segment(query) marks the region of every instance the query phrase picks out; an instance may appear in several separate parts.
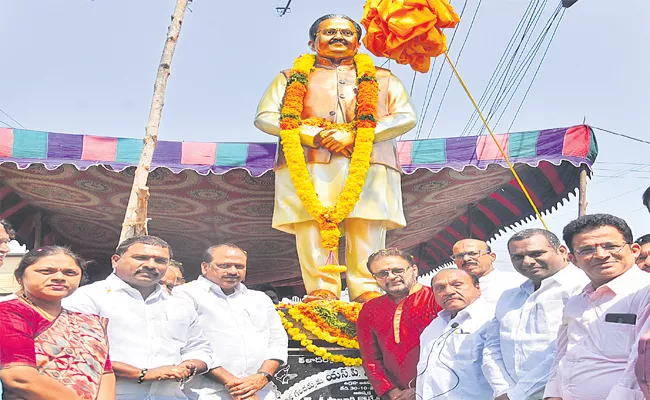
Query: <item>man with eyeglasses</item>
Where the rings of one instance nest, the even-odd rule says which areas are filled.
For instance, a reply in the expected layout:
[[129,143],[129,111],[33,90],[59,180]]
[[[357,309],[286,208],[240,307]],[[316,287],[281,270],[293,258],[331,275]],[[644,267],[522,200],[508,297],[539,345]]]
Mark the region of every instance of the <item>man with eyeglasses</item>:
[[452,249],[453,254],[451,258],[459,268],[471,273],[478,277],[480,282],[481,294],[482,299],[489,303],[495,305],[504,291],[510,289],[517,287],[525,280],[518,273],[502,271],[495,269],[494,264],[496,256],[486,242],[475,239],[464,239],[455,243]]
[[[299,118],[301,144],[311,181],[320,200],[325,207],[335,206],[350,170],[350,158],[354,147],[356,131],[345,124],[354,123],[358,113],[358,85],[356,73],[355,58],[361,45],[362,28],[346,15],[330,14],[317,19],[310,27],[308,45],[316,54],[314,67],[309,75],[301,115],[295,117]],[[403,84],[388,69],[376,67],[376,80],[379,88],[376,113],[377,124],[366,182],[358,202],[341,224],[346,236],[345,264],[347,268],[346,279],[350,300],[363,302],[380,295],[377,285],[366,267],[367,256],[385,247],[386,231],[407,226],[402,205],[401,172],[395,139],[412,129],[418,123],[415,109]],[[310,299],[338,299],[342,288],[340,275],[321,271],[318,267],[328,264],[329,251],[321,247],[321,236],[318,222],[310,215],[300,199],[290,176],[284,153],[281,149],[277,154],[275,169],[275,205],[272,224],[273,228],[295,235],[303,282]],[[260,101],[255,120],[256,128],[275,136],[281,135],[280,119],[286,90],[291,71],[286,69],[275,78]],[[323,122],[325,127],[310,125],[309,120]]]
[[432,288],[417,283],[418,269],[412,256],[404,251],[393,248],[378,251],[368,258],[367,266],[379,285],[386,294],[366,302],[360,312],[357,324],[359,345],[365,371],[377,395],[385,399],[394,400],[414,399],[421,333],[437,315],[438,309],[434,302]]
[[646,272],[650,272],[650,234],[646,234],[638,238],[635,242],[641,246],[641,251],[639,255],[636,260],[637,266]]
[[545,399],[643,400],[644,396],[637,382],[634,369],[637,358],[636,345],[641,335],[647,331],[648,307],[650,300],[650,275],[640,270],[634,263],[640,252],[640,246],[633,242],[632,231],[623,219],[607,214],[585,215],[569,223],[563,230],[563,238],[570,251],[569,258],[572,263],[584,271],[591,282],[578,294],[570,298],[566,304],[558,334],[556,354],[544,393]]
[[556,345],[555,340],[561,323],[564,306],[570,297],[580,292],[589,281],[585,273],[568,262],[568,251],[557,236],[548,230],[534,228],[519,231],[508,240],[507,246],[514,269],[528,279],[518,287],[505,291],[496,305],[496,315],[489,326],[483,354],[483,371],[494,392],[494,397],[498,400],[514,400],[541,399],[554,358]]
[[275,396],[270,382],[278,367],[287,361],[288,349],[288,337],[271,300],[265,293],[248,289],[242,282],[246,277],[247,253],[235,244],[228,243],[212,246],[204,252],[201,267],[202,274],[196,281],[174,288],[173,295],[188,301],[193,305],[199,316],[199,322],[214,351],[216,361],[211,370],[204,376],[197,377],[185,385],[185,392],[190,400],[243,399],[255,396],[260,400],[274,400]]

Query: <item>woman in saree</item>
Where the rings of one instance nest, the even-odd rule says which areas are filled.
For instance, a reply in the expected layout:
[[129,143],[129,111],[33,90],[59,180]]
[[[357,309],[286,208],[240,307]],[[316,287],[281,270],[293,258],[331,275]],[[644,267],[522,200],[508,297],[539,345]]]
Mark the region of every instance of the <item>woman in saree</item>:
[[61,300],[74,292],[80,284],[84,270],[84,261],[66,247],[47,246],[26,253],[14,274],[21,287],[20,291],[0,303],[0,378],[4,389],[2,400],[28,399],[57,400],[115,400],[115,378],[108,355],[108,343],[106,331],[106,320],[98,316],[67,311],[61,307]]

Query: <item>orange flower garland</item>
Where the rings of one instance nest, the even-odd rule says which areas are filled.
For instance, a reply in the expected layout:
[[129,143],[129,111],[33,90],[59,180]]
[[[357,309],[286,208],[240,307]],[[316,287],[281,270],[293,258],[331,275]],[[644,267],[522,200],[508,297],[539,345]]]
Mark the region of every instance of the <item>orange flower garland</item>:
[[[280,118],[281,134],[281,143],[291,178],[299,198],[307,211],[319,224],[322,246],[332,254],[336,253],[340,236],[338,225],[354,208],[358,202],[369,170],[377,118],[378,88],[375,67],[369,55],[357,54],[354,58],[357,75],[358,90],[357,99],[357,116],[351,124],[341,125],[342,129],[351,129],[356,131],[355,145],[351,158],[349,172],[342,191],[334,206],[325,207],[320,200],[310,179],[300,139],[300,126],[306,123],[315,126],[328,125],[321,120],[308,119],[304,121],[301,119],[310,73],[314,66],[316,56],[306,53],[295,60],[288,82]],[[331,273],[341,272],[341,269],[334,269],[330,267],[325,270]]]
[[[284,312],[277,310],[282,322],[284,328],[292,339],[299,342],[308,351],[326,360],[334,362],[340,362],[347,366],[358,366],[362,365],[362,359],[357,357],[349,357],[334,354],[325,349],[314,344],[312,340],[308,339],[306,334],[288,320]],[[303,303],[287,306],[289,315],[297,322],[300,322],[305,329],[313,334],[320,339],[332,343],[336,343],[343,347],[354,349],[358,349],[358,342],[354,339],[349,339],[342,337],[336,337],[323,330],[324,326],[319,325],[302,314],[299,308]]]

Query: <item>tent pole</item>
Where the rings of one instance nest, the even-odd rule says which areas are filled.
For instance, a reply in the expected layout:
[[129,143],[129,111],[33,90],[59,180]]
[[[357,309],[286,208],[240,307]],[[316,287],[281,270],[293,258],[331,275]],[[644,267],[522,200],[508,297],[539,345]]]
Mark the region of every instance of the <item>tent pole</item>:
[[144,144],[138,166],[136,170],[121,232],[119,242],[131,237],[145,235],[147,234],[147,208],[149,193],[147,185],[147,179],[158,137],[158,133],[164,102],[164,98],[172,60],[180,32],[186,8],[189,0],[176,0],[175,10],[171,18],[171,23],[168,29],[167,36],[160,63],[158,68],[148,122],[145,129]]
[[586,215],[587,205],[588,205],[587,198],[587,169],[586,165],[582,165],[581,168],[579,178],[579,206],[578,217]]

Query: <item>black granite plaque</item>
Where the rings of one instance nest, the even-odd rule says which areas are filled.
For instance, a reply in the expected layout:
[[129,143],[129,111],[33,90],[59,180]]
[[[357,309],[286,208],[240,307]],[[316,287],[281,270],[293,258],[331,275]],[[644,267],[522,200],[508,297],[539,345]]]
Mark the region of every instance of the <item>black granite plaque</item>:
[[[281,400],[374,400],[378,399],[368,380],[362,367],[348,367],[341,363],[334,363],[323,359],[301,348],[289,348],[288,363],[279,368],[275,375],[273,382],[277,390],[276,396]],[[341,348],[327,348],[331,353],[352,357],[360,357],[357,350]]]

